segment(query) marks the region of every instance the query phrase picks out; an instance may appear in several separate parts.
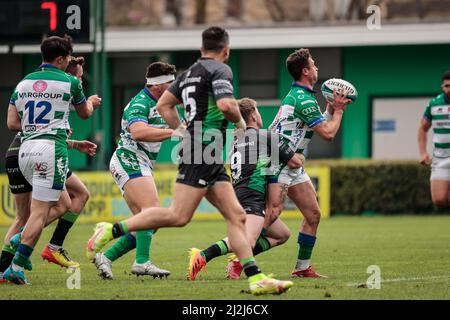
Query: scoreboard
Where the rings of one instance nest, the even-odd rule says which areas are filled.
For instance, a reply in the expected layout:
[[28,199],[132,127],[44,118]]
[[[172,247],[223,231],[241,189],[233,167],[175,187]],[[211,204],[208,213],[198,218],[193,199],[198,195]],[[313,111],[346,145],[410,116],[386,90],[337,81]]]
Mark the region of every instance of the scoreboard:
[[43,0],[0,0],[0,44],[6,45],[29,44],[39,44],[44,37],[56,35],[61,36],[66,34],[71,35],[75,43],[86,43],[90,42],[90,9],[89,0],[55,0],[51,1]]

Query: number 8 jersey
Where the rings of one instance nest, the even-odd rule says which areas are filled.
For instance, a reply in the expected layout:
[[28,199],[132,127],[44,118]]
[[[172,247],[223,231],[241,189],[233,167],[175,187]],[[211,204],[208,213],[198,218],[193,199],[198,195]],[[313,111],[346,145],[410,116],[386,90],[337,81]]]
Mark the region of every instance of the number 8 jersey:
[[42,64],[36,71],[27,75],[17,86],[10,100],[10,104],[15,105],[21,119],[22,129],[22,142],[28,140],[37,138],[44,139],[58,140],[65,143],[67,136],[67,131],[70,127],[68,119],[70,110],[68,106],[72,105],[76,106],[86,101],[83,91],[81,83],[76,77],[70,75],[50,64]]

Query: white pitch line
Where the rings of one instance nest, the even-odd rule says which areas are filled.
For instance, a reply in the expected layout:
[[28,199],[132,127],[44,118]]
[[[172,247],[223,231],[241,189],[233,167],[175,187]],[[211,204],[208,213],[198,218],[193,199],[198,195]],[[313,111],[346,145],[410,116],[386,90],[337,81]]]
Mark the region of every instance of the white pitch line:
[[[446,275],[444,276],[440,276],[420,277],[403,278],[399,278],[385,279],[381,278],[381,283],[399,282],[408,281],[421,281],[425,280],[442,279],[450,279],[450,275]],[[365,284],[365,282],[362,282],[358,283],[350,283],[346,285],[348,286],[357,286],[363,284]]]

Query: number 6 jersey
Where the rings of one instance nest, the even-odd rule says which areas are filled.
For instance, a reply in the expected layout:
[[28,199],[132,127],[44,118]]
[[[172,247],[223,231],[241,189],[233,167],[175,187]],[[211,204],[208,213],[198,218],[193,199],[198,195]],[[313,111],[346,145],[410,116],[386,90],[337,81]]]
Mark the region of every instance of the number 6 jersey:
[[46,139],[57,140],[65,143],[67,136],[67,131],[70,127],[68,120],[70,111],[69,107],[71,104],[75,106],[81,104],[86,100],[83,91],[81,83],[76,77],[70,75],[50,64],[41,64],[35,72],[28,74],[17,86],[10,100],[10,104],[15,105],[21,119],[22,129],[22,142],[31,139]]

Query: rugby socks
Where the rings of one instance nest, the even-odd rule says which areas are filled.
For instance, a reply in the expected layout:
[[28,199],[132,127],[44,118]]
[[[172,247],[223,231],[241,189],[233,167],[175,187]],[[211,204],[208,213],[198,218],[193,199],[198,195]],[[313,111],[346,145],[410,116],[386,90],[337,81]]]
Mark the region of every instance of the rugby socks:
[[12,262],[12,267],[14,271],[19,271],[24,268],[24,267],[27,263],[34,249],[31,247],[21,243],[18,247]]
[[52,237],[49,243],[50,244],[49,248],[54,251],[58,249],[63,246],[63,243],[69,231],[80,215],[69,212],[68,212],[62,216],[58,221],[57,225],[55,229]]
[[136,247],[136,240],[134,236],[130,233],[128,233],[121,237],[120,237],[118,241],[103,254],[112,262],[116,260]]
[[310,265],[310,261],[312,253],[316,240],[316,236],[305,234],[300,232],[298,236],[299,251],[298,252],[298,259],[296,265],[295,270],[298,271],[306,270]]
[[229,248],[224,240],[220,240],[208,248],[202,251],[201,252],[206,261],[207,262],[208,262],[214,258],[227,254],[229,252]]
[[114,223],[113,227],[112,228],[112,232],[113,238],[118,238],[128,233],[128,229],[124,220],[120,222]]
[[261,253],[270,249],[271,247],[271,245],[268,239],[265,237],[261,235],[260,235],[253,249],[253,255],[255,256]]
[[145,230],[141,231],[137,231],[136,234],[136,263],[141,264],[145,263],[150,260],[150,248],[153,234],[153,230]]
[[263,275],[257,265],[254,257],[251,257],[240,260],[240,263],[243,267],[244,272],[248,278],[249,282],[251,282],[258,281],[262,279]]
[[15,251],[10,245],[4,244],[2,250],[0,258],[0,272],[2,272],[2,273],[10,266],[15,254]]

